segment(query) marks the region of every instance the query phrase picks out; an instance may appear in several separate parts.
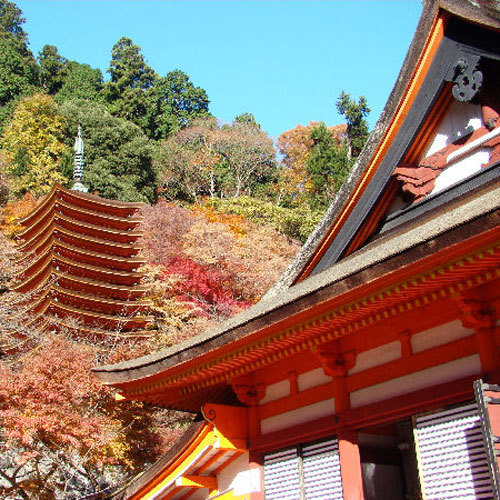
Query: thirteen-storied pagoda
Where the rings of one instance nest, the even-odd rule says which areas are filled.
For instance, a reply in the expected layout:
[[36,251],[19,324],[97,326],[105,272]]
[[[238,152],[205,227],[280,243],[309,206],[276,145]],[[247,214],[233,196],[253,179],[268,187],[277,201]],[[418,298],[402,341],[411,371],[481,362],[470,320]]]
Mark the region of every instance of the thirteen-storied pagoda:
[[19,281],[12,290],[30,295],[32,319],[53,330],[58,330],[64,327],[86,335],[99,336],[110,334],[130,336],[144,336],[150,319],[147,315],[149,303],[142,299],[146,290],[141,284],[142,273],[138,269],[145,261],[137,255],[140,249],[138,241],[142,233],[138,228],[142,218],[137,213],[143,204],[110,200],[88,193],[82,182],[84,162],[83,157],[83,142],[80,125],[74,148],[75,152],[74,184],[71,190],[55,184],[49,195],[27,216],[19,222],[24,228],[19,234],[19,249],[22,253],[21,261],[25,266]]

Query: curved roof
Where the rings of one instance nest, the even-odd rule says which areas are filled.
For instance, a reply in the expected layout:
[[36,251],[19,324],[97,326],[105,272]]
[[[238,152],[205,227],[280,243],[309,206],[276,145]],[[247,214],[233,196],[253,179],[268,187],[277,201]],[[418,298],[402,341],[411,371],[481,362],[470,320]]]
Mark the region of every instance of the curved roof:
[[55,198],[70,202],[77,206],[95,211],[101,211],[107,214],[128,217],[144,206],[144,203],[123,202],[116,200],[110,200],[91,194],[78,191],[74,191],[63,187],[58,184],[55,184],[48,196],[29,214],[18,221],[21,226],[31,226],[35,221],[44,216]]
[[46,318],[46,327],[52,327],[66,317],[80,320],[79,334],[86,330],[94,336],[108,329],[113,336],[121,329],[131,334],[136,330],[139,336],[144,336],[144,330],[152,318],[147,316],[151,303],[142,299],[147,289],[140,285],[143,274],[138,269],[146,260],[137,257],[140,247],[137,241],[143,234],[138,225],[142,219],[135,214],[144,204],[107,200],[94,195],[69,190],[56,185],[46,199],[20,222],[26,227],[18,236],[20,242],[18,249],[24,254],[18,261],[25,266],[12,290],[30,294],[38,299],[31,304],[31,309],[37,316],[44,315],[58,320],[54,322]]

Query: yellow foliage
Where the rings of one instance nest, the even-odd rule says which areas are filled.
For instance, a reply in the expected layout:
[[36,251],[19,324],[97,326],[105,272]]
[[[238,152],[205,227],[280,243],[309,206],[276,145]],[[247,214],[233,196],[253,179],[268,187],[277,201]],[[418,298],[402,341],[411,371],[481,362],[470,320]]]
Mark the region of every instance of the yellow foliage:
[[204,204],[194,205],[191,210],[198,215],[202,215],[209,223],[220,223],[226,225],[232,233],[238,236],[242,236],[246,234],[247,230],[247,223],[244,217],[240,215],[216,211],[210,204],[209,198]]
[[35,208],[38,202],[31,193],[26,193],[21,200],[9,202],[3,207],[0,216],[0,231],[10,238],[13,238],[19,231],[23,230],[23,226],[19,225],[18,219],[26,216]]
[[18,196],[26,192],[31,192],[35,197],[48,193],[55,183],[62,183],[67,181],[58,168],[58,164],[67,147],[63,142],[64,118],[57,113],[55,104],[51,96],[36,94],[19,101],[10,122],[6,127],[1,142],[6,161],[4,167],[4,172],[8,177],[11,191]]

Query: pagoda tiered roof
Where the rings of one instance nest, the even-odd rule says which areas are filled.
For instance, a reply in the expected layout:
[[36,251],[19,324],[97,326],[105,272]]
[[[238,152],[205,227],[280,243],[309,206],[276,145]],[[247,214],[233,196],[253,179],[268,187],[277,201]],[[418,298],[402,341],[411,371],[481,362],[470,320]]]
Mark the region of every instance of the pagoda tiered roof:
[[23,229],[18,235],[20,255],[19,262],[24,266],[18,283],[13,287],[14,291],[31,295],[30,310],[32,314],[31,321],[36,322],[44,328],[55,330],[66,329],[90,336],[114,335],[135,337],[147,335],[147,326],[151,319],[148,315],[150,303],[143,299],[146,289],[141,283],[143,275],[139,268],[146,261],[138,256],[140,248],[138,241],[142,234],[139,225],[142,219],[137,213],[143,204],[109,200],[84,192],[74,191],[55,185],[50,194],[28,215],[19,221]]

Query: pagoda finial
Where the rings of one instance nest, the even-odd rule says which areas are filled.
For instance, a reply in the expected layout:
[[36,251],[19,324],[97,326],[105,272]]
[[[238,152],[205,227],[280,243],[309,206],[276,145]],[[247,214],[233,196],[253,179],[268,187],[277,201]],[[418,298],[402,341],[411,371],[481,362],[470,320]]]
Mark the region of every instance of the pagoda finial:
[[84,145],[81,130],[81,125],[79,122],[77,137],[75,138],[74,151],[75,154],[74,159],[74,183],[72,189],[79,191],[87,192],[89,190],[82,183],[84,167]]

